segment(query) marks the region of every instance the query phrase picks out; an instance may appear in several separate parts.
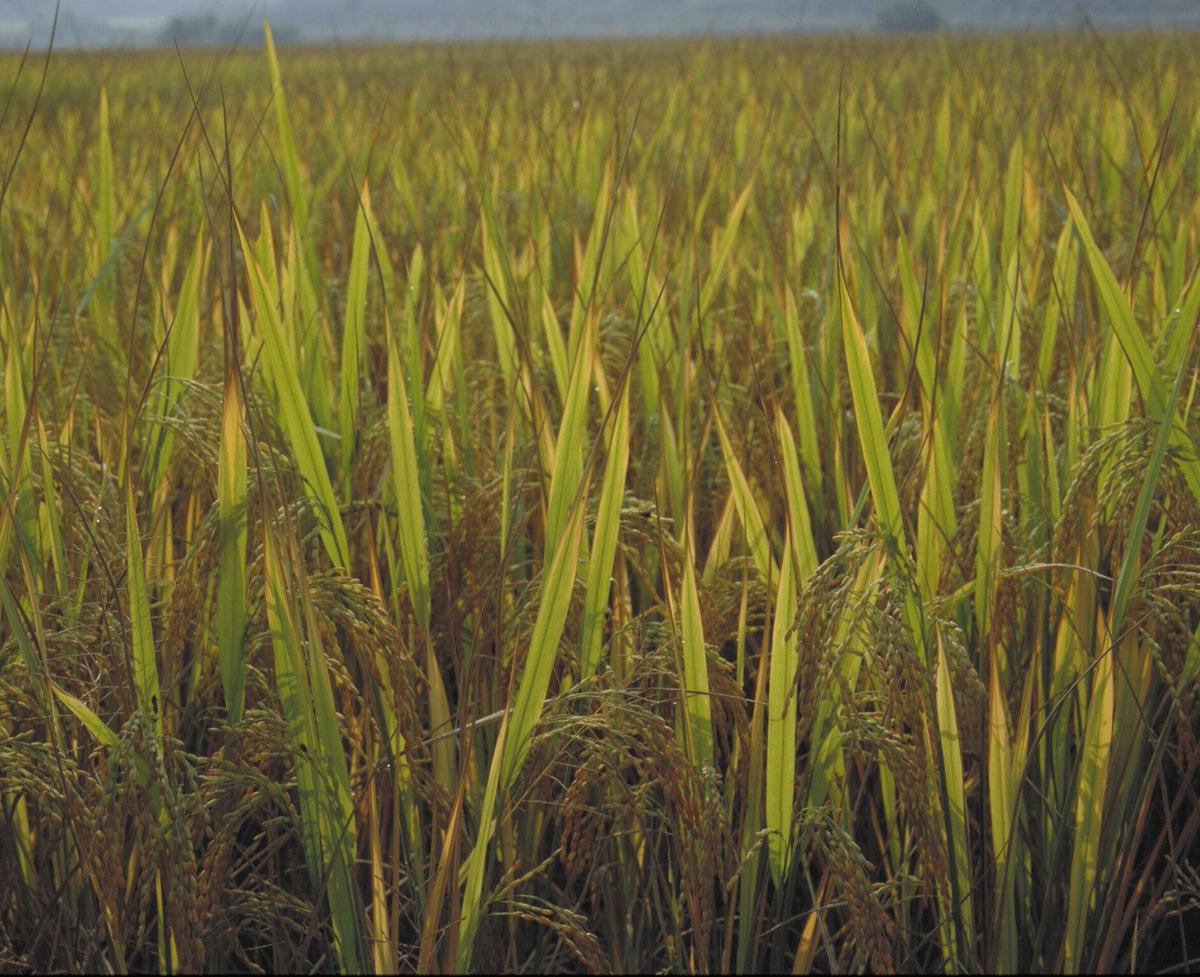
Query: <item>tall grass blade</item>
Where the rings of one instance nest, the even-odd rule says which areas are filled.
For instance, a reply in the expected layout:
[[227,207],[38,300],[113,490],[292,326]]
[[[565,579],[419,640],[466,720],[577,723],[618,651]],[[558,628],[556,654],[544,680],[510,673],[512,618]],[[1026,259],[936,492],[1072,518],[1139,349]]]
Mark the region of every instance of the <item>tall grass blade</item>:
[[505,792],[513,785],[530,750],[532,735],[542,712],[567,615],[574,584],[585,511],[583,505],[577,504],[563,535],[558,539],[552,559],[543,579],[539,609],[524,666],[511,707],[506,713],[489,768],[476,840],[464,868],[464,889],[458,937],[457,970],[465,973],[470,967],[475,948],[475,940],[483,910],[483,888],[490,845],[496,826],[496,817]]
[[795,610],[796,592],[789,533],[776,593],[773,628],[771,633],[768,695],[765,794],[766,810],[765,825],[768,831],[768,863],[776,886],[781,885],[790,868],[793,851],[793,832],[796,749],[796,698],[794,692],[798,662],[796,633],[790,627]]
[[[1122,349],[1131,367],[1148,417],[1161,423],[1167,421],[1168,392],[1155,364],[1150,347],[1137,323],[1127,298],[1093,236],[1089,225],[1075,197],[1065,186],[1064,192],[1076,229],[1079,233],[1099,297]],[[1195,498],[1200,502],[1200,458],[1196,455],[1182,429],[1178,429],[1170,421],[1171,445],[1180,449],[1183,454],[1181,462],[1182,473]]]
[[239,365],[240,345],[235,308],[233,322],[227,326],[224,336],[224,381],[218,467],[218,533],[217,632],[219,666],[229,722],[235,725],[242,720],[245,702],[245,654],[247,549],[247,449],[243,427],[245,414]]
[[361,422],[361,406],[362,362],[367,352],[365,316],[367,296],[367,283],[371,245],[366,207],[369,201],[369,189],[364,181],[360,194],[361,203],[357,211],[347,284],[343,328],[340,388],[340,424],[343,480],[346,493],[350,488],[349,480]]
[[839,277],[839,289],[842,333],[855,417],[872,496],[881,530],[890,547],[899,552],[905,538],[900,502],[879,407],[879,400],[865,336],[851,302],[844,277]]
[[148,590],[133,485],[129,480],[125,499],[127,541],[126,552],[130,615],[130,643],[133,678],[139,707],[147,719],[151,721],[157,748],[161,750],[162,724],[162,702]]
[[392,463],[392,480],[399,511],[398,532],[402,565],[414,612],[423,631],[428,631],[430,624],[430,585],[427,541],[420,491],[416,451],[406,383],[396,340],[388,330],[388,391],[387,414]]
[[334,566],[346,566],[349,560],[349,548],[342,519],[323,454],[318,444],[312,417],[299,380],[289,341],[280,315],[278,294],[264,270],[264,266],[249,246],[239,222],[237,229],[246,263],[255,322],[262,328],[263,362],[276,392],[280,422],[287,437],[299,473],[307,483],[321,509],[321,539]]
[[587,576],[587,584],[580,642],[580,664],[581,678],[587,678],[594,673],[599,662],[612,584],[612,578],[620,528],[620,518],[629,459],[630,423],[629,409],[630,401],[629,384],[624,384],[614,417],[604,477],[597,509]]
[[361,944],[362,921],[353,874],[357,844],[348,772],[327,669],[306,589],[295,562],[295,554],[270,522],[264,523],[264,563],[267,616],[274,655],[275,676],[286,721],[298,787],[302,832],[309,878],[315,892],[325,892],[340,966],[348,973],[357,973],[364,959]]
[[683,663],[683,700],[687,724],[685,743],[688,755],[699,771],[713,766],[713,736],[707,654],[701,610],[693,560],[686,546],[680,602],[680,621],[681,651]]
[[715,416],[715,425],[718,433],[725,465],[731,482],[733,498],[744,529],[747,544],[754,559],[756,568],[763,580],[768,583],[780,578],[771,551],[771,542],[758,504],[733,449],[719,412]]

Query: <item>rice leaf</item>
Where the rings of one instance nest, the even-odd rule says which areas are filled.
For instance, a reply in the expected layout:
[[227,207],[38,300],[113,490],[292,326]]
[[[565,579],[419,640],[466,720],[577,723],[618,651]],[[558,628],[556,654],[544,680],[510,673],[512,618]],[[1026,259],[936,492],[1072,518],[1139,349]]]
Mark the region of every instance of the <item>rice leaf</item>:
[[475,843],[464,867],[464,890],[458,939],[457,970],[466,973],[472,960],[475,939],[483,909],[483,883],[491,840],[496,828],[496,815],[503,796],[515,781],[529,752],[532,735],[542,712],[570,603],[584,521],[584,507],[576,504],[564,533],[557,542],[552,560],[543,579],[539,608],[524,667],[512,705],[506,713],[489,768]]
[[580,664],[581,678],[586,678],[594,673],[599,662],[606,614],[611,591],[613,570],[620,528],[620,518],[629,459],[630,419],[629,414],[629,384],[624,384],[612,426],[604,477],[597,510],[587,576],[587,585],[580,640]]
[[744,529],[747,543],[758,571],[763,580],[768,583],[780,577],[771,552],[771,542],[757,502],[734,452],[719,411],[713,416],[721,445],[723,457],[732,488],[733,498]]
[[699,771],[713,766],[712,724],[707,655],[701,611],[693,561],[689,555],[685,555],[680,605],[680,631],[682,643],[683,673],[683,700],[688,727],[685,743],[689,757]]
[[364,180],[360,193],[361,203],[357,211],[346,291],[340,379],[340,408],[339,412],[344,493],[349,501],[351,471],[361,422],[361,405],[362,361],[367,351],[365,316],[367,296],[367,283],[371,245],[366,208],[370,199],[368,186]]
[[[1137,323],[1127,298],[1093,236],[1087,221],[1077,201],[1068,188],[1064,187],[1064,193],[1076,228],[1083,243],[1084,249],[1102,305],[1133,373],[1148,417],[1161,423],[1167,421],[1168,392],[1154,362],[1150,348]],[[1200,501],[1200,461],[1182,429],[1178,429],[1170,421],[1170,445],[1184,453],[1180,463],[1183,476],[1196,499]]]
[[263,361],[276,393],[281,425],[287,438],[300,475],[305,479],[321,509],[321,538],[334,566],[345,566],[348,561],[349,548],[342,520],[324,457],[317,442],[315,428],[301,385],[279,310],[278,294],[271,286],[263,265],[255,256],[238,222],[237,230],[245,258],[254,314],[253,321],[261,327],[263,344]]
[[791,544],[791,551],[799,581],[803,582],[817,570],[818,561],[806,494],[796,447],[790,426],[783,412],[780,408],[776,415],[776,428],[781,449],[788,517],[788,538]]
[[130,609],[130,642],[133,678],[139,706],[148,718],[152,718],[156,744],[161,748],[162,726],[162,704],[157,661],[140,534],[132,482],[127,482],[126,502],[127,564],[127,579]]
[[[245,626],[246,620],[247,472],[246,445],[242,427],[244,414],[239,375],[231,358],[226,368],[219,451],[218,490],[218,520],[217,633],[219,665],[229,721],[233,725],[241,722],[245,700]],[[227,347],[227,357],[236,357],[236,350]],[[231,346],[232,338],[227,335],[226,344]]]
[[842,335],[856,421],[872,496],[881,530],[890,547],[900,549],[905,539],[900,503],[879,408],[879,401],[866,340],[851,302],[844,278],[839,278]]
[[307,591],[294,556],[276,528],[264,522],[265,603],[274,657],[275,674],[288,732],[298,786],[302,834],[310,883],[316,893],[324,890],[332,919],[334,942],[341,967],[348,973],[357,973],[362,959],[361,920],[353,874],[357,844],[348,773],[328,673]]
[[412,604],[422,631],[427,632],[430,625],[430,591],[428,553],[411,416],[409,410],[407,386],[400,360],[398,344],[388,328],[388,391],[387,414],[392,463],[392,479],[399,510],[399,537],[401,558]]
[[796,748],[796,701],[794,689],[798,664],[797,635],[790,627],[795,610],[796,592],[789,532],[782,561],[775,603],[769,655],[770,678],[768,688],[765,794],[766,811],[765,825],[768,830],[768,861],[775,886],[781,886],[789,870],[793,853],[793,836]]

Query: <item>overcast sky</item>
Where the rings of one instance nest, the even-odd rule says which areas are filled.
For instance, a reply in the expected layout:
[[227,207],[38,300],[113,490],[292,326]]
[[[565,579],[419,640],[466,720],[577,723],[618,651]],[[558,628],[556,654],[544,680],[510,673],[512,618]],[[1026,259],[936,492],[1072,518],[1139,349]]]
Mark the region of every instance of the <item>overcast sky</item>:
[[[261,8],[263,3],[257,3],[252,0],[61,0],[61,11],[98,17],[115,16],[169,16],[195,12],[199,10],[226,11],[242,11]],[[39,11],[52,11],[55,0],[0,0],[0,15],[19,17],[31,16]]]
[[[320,40],[333,37],[374,39],[617,34],[854,30],[869,29],[877,22],[878,11],[897,0],[62,0],[57,45],[136,45],[160,42],[164,26],[174,17],[211,14],[222,24],[253,21],[265,11],[280,37]],[[928,0],[952,27],[1038,27],[1077,24],[1082,13],[1100,27],[1200,25],[1200,0]],[[0,0],[0,46],[45,45],[55,0]]]

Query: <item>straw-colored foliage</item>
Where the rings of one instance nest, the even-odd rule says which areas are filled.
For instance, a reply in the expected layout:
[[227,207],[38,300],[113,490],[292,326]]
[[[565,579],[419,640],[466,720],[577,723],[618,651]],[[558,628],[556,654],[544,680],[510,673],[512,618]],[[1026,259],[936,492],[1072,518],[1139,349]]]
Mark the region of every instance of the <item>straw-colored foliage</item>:
[[0,59],[0,670],[0,970],[25,971],[1072,971],[1196,967],[1200,933],[1200,404],[1200,39],[1098,37],[667,42],[56,55]]

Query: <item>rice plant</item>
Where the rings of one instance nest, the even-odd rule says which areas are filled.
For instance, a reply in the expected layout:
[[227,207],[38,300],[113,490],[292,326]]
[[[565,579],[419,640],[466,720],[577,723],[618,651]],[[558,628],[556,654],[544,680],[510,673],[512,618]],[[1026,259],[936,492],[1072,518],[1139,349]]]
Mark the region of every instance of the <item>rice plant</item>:
[[1200,456],[1200,164],[1200,38],[1135,36],[595,42],[274,50],[267,49],[0,57],[0,359],[0,967],[6,971],[572,972],[1161,971],[1200,969]]

